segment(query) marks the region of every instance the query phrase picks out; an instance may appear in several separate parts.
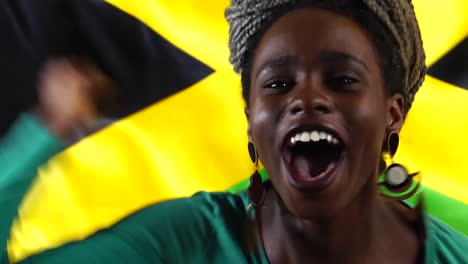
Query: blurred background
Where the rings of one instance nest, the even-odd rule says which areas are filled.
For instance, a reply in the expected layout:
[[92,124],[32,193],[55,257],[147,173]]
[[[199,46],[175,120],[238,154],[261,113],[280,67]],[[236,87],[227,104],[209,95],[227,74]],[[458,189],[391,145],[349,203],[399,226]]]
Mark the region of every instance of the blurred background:
[[[228,26],[224,19],[224,10],[228,5],[228,0],[106,0],[2,0],[0,4],[0,77],[1,83],[0,106],[0,135],[4,135],[19,114],[29,110],[37,104],[36,85],[40,66],[50,57],[79,56],[95,63],[113,80],[113,87],[98,104],[99,110],[111,125],[97,132],[83,135],[83,139],[65,150],[42,169],[30,188],[19,194],[23,197],[20,207],[21,233],[14,224],[11,229],[16,242],[11,245],[21,257],[80,238],[111,225],[132,212],[158,201],[190,195],[197,191],[238,191],[244,188],[253,168],[247,153],[246,123],[239,79],[228,62]],[[414,0],[426,51],[429,73],[407,118],[396,161],[405,164],[412,171],[421,171],[427,211],[468,235],[468,157],[468,3],[464,0]],[[39,234],[43,239],[34,239]]]

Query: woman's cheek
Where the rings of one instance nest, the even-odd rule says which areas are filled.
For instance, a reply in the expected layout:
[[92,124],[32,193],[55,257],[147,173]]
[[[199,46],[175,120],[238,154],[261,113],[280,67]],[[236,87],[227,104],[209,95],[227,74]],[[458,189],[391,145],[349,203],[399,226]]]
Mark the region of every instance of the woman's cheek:
[[275,137],[277,130],[276,118],[275,118],[272,110],[266,107],[259,107],[258,105],[251,108],[250,119],[250,123],[252,135],[253,140],[257,149],[259,155],[264,162],[267,157],[273,150]]

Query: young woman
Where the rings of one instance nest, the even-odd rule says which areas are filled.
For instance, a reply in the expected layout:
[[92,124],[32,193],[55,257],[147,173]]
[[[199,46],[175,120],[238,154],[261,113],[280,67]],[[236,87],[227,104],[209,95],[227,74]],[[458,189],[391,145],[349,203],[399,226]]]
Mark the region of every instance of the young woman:
[[[190,198],[164,202],[144,209],[109,228],[80,241],[27,258],[24,263],[464,263],[468,262],[468,239],[435,219],[398,201],[384,199],[378,192],[378,185],[382,184],[398,192],[411,185],[412,179],[400,165],[382,166],[382,154],[394,154],[398,145],[398,135],[406,115],[425,76],[425,57],[418,26],[411,3],[407,0],[337,0],[331,1],[297,0],[233,0],[226,13],[230,26],[231,63],[241,75],[248,123],[249,149],[254,162],[261,160],[271,179],[263,184],[257,172],[253,174],[248,192],[236,195],[227,193],[199,193]],[[40,111],[43,120],[58,136],[66,136],[73,122],[87,116],[78,111],[66,111],[70,118],[50,118],[51,111]],[[43,150],[49,150],[47,157],[53,156],[54,152],[57,139],[48,135],[48,140],[41,140]],[[16,123],[16,129],[33,124],[42,127],[31,115]],[[87,86],[81,74],[63,85]],[[377,181],[382,172],[385,176],[383,182]],[[46,162],[46,158],[35,163]]]

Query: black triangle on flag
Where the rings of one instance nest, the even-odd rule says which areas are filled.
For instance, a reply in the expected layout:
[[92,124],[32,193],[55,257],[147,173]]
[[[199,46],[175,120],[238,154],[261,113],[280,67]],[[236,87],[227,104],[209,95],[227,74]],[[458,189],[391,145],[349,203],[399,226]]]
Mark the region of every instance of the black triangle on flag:
[[449,83],[468,90],[468,36],[466,38],[439,60],[428,69],[428,74],[434,77]]
[[121,118],[193,85],[213,72],[211,68],[170,43],[142,22],[104,1],[91,1],[73,0],[69,1],[53,0],[8,0],[1,3],[0,18],[0,29],[13,37],[1,42],[1,52],[7,54],[24,54],[0,62],[2,87],[0,122],[0,135],[7,129],[19,112],[28,110],[35,103],[36,93],[36,73],[42,63],[52,55],[80,55],[85,56],[96,62],[115,82],[121,108],[111,113],[104,113],[115,118]]

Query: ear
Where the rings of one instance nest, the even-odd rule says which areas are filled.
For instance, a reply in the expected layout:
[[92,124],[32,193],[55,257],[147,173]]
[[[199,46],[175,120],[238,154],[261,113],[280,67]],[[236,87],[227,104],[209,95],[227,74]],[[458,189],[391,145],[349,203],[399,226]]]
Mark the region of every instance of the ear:
[[244,110],[244,114],[245,113],[248,125],[247,134],[250,140],[251,136],[252,138],[251,132],[250,121],[249,116],[250,118],[250,112],[248,107],[247,106]]
[[402,95],[400,94],[396,94],[387,99],[387,104],[388,108],[387,113],[387,132],[393,131],[397,132],[401,132],[400,131],[404,122],[405,115],[404,104],[404,99]]

